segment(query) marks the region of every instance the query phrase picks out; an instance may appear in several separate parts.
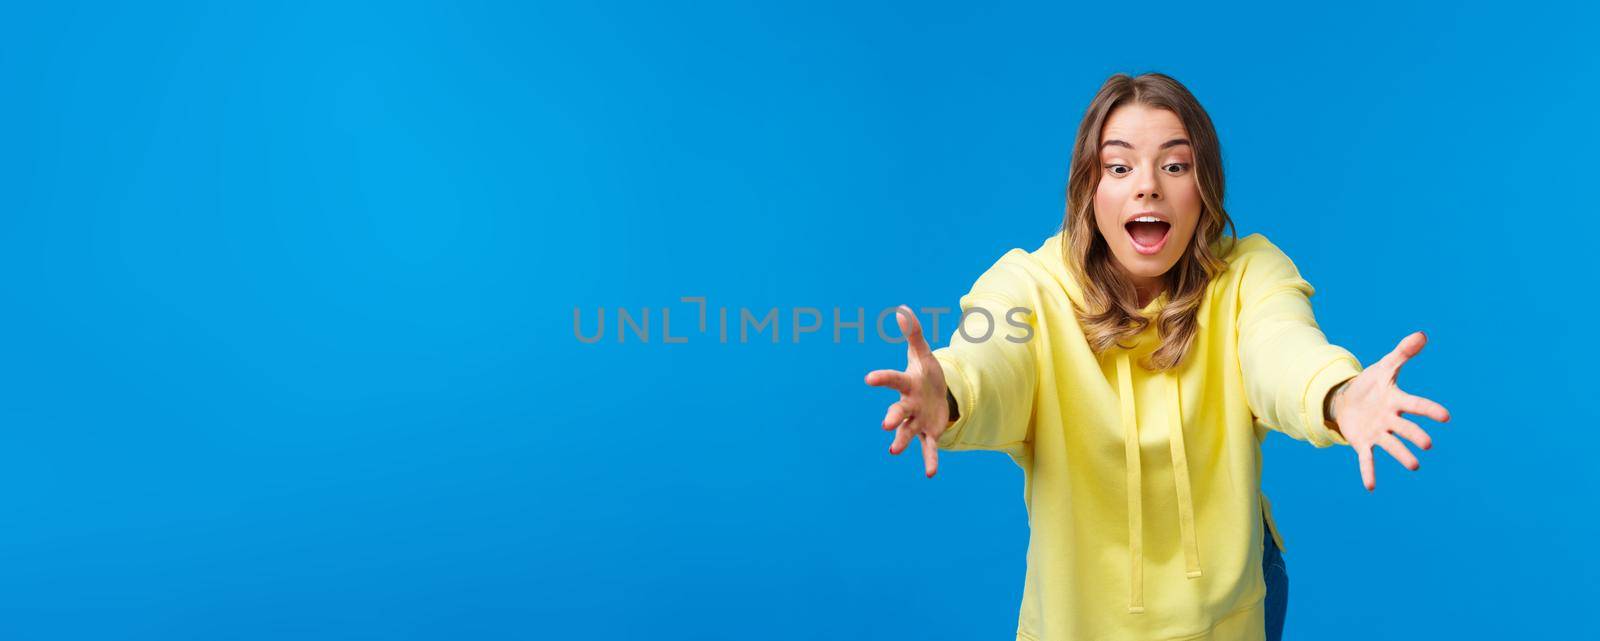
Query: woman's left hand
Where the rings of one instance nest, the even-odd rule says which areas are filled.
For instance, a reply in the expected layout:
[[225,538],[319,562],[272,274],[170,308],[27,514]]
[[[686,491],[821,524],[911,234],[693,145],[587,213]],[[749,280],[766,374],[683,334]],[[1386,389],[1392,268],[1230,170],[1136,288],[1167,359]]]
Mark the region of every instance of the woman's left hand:
[[1426,335],[1419,331],[1405,337],[1393,351],[1352,379],[1332,397],[1329,404],[1338,430],[1357,452],[1363,483],[1368,491],[1375,490],[1375,475],[1372,450],[1374,446],[1381,447],[1410,470],[1417,470],[1421,466],[1417,459],[1395,435],[1402,436],[1424,450],[1431,449],[1431,437],[1415,423],[1400,417],[1401,412],[1424,416],[1440,422],[1449,422],[1450,416],[1448,410],[1434,401],[1402,392],[1395,383],[1401,367],[1419,352],[1426,343]]

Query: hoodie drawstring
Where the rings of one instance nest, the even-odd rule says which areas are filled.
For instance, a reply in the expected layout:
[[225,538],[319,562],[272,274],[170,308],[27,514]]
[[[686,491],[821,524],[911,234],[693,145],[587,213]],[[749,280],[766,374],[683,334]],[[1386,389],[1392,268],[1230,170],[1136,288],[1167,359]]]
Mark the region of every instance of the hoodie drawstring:
[[1202,576],[1199,560],[1198,544],[1195,530],[1194,511],[1184,438],[1184,427],[1182,421],[1181,392],[1178,376],[1169,373],[1171,399],[1169,406],[1169,438],[1178,504],[1180,531],[1185,557],[1187,578],[1196,578]]
[[1127,353],[1118,354],[1117,363],[1122,419],[1125,435],[1126,481],[1127,490],[1129,545],[1131,564],[1130,584],[1131,588],[1129,613],[1144,613],[1142,577],[1142,496],[1138,429],[1136,419],[1130,369]]
[[[1131,590],[1129,613],[1144,613],[1143,594],[1142,522],[1142,473],[1140,461],[1140,444],[1129,353],[1123,350],[1116,357],[1122,423],[1124,428],[1128,503],[1128,516]],[[1169,382],[1169,439],[1178,504],[1180,535],[1186,563],[1186,576],[1191,579],[1202,576],[1198,555],[1198,544],[1195,531],[1193,503],[1183,435],[1181,393],[1177,376],[1171,373],[1161,376]]]

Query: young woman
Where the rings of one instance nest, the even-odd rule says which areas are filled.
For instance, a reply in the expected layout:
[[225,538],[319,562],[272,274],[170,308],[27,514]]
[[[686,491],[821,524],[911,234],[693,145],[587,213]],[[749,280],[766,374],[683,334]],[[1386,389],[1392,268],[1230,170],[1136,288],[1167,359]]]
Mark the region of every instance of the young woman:
[[881,425],[896,432],[889,453],[898,454],[920,435],[927,476],[936,473],[938,450],[1004,450],[1023,470],[1031,535],[1017,637],[1027,641],[1086,639],[1261,640],[1281,635],[1287,584],[1279,551],[1283,544],[1260,488],[1260,443],[1270,428],[1320,447],[1345,444],[1355,450],[1364,487],[1375,488],[1372,447],[1380,447],[1413,471],[1419,463],[1397,436],[1428,450],[1431,438],[1401,412],[1449,421],[1445,407],[1397,388],[1397,373],[1426,343],[1421,331],[1405,337],[1394,351],[1365,369],[1349,351],[1327,342],[1308,304],[1313,289],[1286,255],[1260,234],[1223,237],[1232,222],[1223,207],[1224,184],[1218,139],[1207,113],[1181,84],[1163,74],[1111,76],[1091,103],[1077,131],[1062,229],[1032,252],[1013,248],[986,271],[960,301],[964,316],[947,347],[931,351],[910,308],[899,309],[899,323],[909,342],[907,367],[868,373],[866,383],[900,391]]

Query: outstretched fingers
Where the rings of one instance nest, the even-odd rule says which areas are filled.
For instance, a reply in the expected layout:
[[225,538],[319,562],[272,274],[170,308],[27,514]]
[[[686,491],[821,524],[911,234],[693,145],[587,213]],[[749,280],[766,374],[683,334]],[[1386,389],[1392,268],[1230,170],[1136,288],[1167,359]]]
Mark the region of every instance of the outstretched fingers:
[[891,369],[873,370],[865,376],[865,383],[871,386],[884,387],[895,389],[903,393],[910,394],[912,389],[912,378],[904,372]]
[[1431,449],[1431,437],[1422,429],[1414,423],[1402,418],[1396,417],[1389,423],[1388,427],[1392,432],[1405,438],[1423,450]]
[[1429,399],[1402,392],[1399,404],[1400,411],[1407,413],[1424,416],[1439,422],[1448,422],[1450,418],[1450,413],[1445,407],[1438,403]]
[[1384,433],[1378,437],[1377,444],[1408,469],[1414,471],[1420,468],[1420,463],[1414,454],[1410,452],[1401,441],[1392,434]]
[[922,385],[929,369],[938,367],[915,314],[908,306],[900,305],[896,310],[896,320],[907,343],[907,367],[906,371],[890,370],[875,370],[866,376],[867,385],[887,387],[899,390],[903,395],[901,400],[890,407],[881,425],[885,430],[895,429],[895,437],[889,449],[890,455],[897,455],[906,450],[913,438],[920,437],[926,475],[931,479],[937,472],[937,441],[921,429],[917,412],[920,404],[934,401],[918,399],[919,391],[927,391],[927,386]]
[[1373,457],[1370,445],[1360,445],[1355,447],[1358,456],[1360,471],[1364,487],[1370,492],[1375,489],[1375,475]]
[[938,463],[938,452],[936,439],[932,438],[925,432],[919,434],[922,444],[922,448],[926,474],[927,478],[931,478],[937,473]]
[[914,433],[911,426],[911,422],[908,418],[897,425],[895,437],[891,444],[889,451],[890,455],[897,455],[904,451],[912,438]]
[[907,305],[900,305],[897,309],[896,318],[902,333],[907,340],[908,360],[918,360],[931,356],[931,350],[923,336],[922,329],[914,312]]
[[1397,376],[1400,369],[1409,359],[1417,355],[1425,345],[1427,341],[1426,334],[1421,331],[1416,331],[1403,338],[1395,349],[1381,359],[1379,364],[1389,370],[1391,381]]
[[910,412],[903,401],[892,404],[889,408],[882,422],[881,427],[886,431],[898,427],[901,423],[909,418]]

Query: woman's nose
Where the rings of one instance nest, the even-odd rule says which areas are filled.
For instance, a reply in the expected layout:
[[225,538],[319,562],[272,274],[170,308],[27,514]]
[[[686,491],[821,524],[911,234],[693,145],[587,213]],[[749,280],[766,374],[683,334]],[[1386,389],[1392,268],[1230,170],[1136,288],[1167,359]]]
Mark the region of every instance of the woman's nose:
[[1136,187],[1136,198],[1141,200],[1146,198],[1153,199],[1160,199],[1160,195],[1157,188],[1157,183],[1152,174],[1145,171],[1143,176],[1140,180]]

